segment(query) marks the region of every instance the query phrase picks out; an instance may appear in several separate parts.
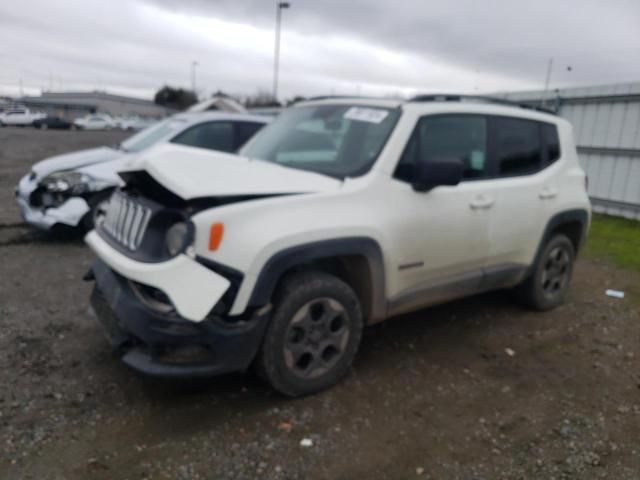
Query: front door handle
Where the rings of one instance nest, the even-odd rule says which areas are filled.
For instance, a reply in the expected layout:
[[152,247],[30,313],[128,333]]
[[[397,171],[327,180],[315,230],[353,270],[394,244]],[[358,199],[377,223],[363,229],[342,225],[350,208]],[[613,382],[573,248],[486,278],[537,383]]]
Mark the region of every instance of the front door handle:
[[545,186],[539,193],[539,198],[544,200],[545,199],[551,199],[555,198],[558,194],[558,190],[555,188],[547,186]]
[[475,210],[478,209],[488,209],[492,207],[495,202],[494,198],[484,195],[479,195],[473,199],[470,203],[470,207]]

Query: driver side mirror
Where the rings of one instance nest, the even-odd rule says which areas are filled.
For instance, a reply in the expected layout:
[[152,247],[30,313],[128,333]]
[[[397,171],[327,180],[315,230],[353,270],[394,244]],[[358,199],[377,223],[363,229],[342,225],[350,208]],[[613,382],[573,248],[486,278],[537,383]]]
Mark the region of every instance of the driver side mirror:
[[437,159],[426,162],[420,162],[416,167],[414,180],[412,185],[414,190],[418,192],[426,192],[438,186],[453,186],[458,185],[463,178],[465,167],[462,161],[458,159]]

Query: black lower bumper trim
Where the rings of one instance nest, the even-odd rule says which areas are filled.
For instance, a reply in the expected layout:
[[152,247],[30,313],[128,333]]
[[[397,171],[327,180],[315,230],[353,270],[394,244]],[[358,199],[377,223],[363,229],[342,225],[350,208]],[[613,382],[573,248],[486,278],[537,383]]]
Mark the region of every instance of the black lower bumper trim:
[[125,364],[144,374],[170,378],[211,376],[246,369],[252,362],[261,344],[268,320],[268,312],[257,313],[248,318],[236,321],[214,316],[198,323],[187,320],[174,313],[168,314],[153,310],[140,301],[129,281],[112,270],[103,261],[97,260],[92,268],[95,284],[91,299],[93,310],[104,327],[113,346],[120,353]]

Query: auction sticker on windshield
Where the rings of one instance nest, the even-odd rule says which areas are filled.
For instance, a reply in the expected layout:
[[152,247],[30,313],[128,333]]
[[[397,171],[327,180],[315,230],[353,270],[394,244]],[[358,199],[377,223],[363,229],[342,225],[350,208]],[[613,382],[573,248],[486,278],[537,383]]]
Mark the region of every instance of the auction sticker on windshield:
[[344,117],[345,119],[365,122],[379,124],[387,117],[389,112],[386,110],[372,108],[358,107],[352,107],[344,113]]

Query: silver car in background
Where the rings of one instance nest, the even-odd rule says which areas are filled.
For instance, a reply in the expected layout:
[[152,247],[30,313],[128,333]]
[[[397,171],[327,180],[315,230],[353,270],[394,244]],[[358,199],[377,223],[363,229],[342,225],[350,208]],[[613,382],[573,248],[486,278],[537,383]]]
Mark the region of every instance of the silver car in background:
[[31,225],[40,229],[49,230],[57,226],[92,228],[93,212],[97,205],[110,196],[114,188],[122,183],[117,171],[136,154],[155,145],[168,142],[219,151],[234,152],[272,119],[264,116],[213,112],[178,114],[151,126],[113,147],[99,147],[51,157],[36,163],[29,172],[20,180],[15,192],[17,202],[24,220]]

